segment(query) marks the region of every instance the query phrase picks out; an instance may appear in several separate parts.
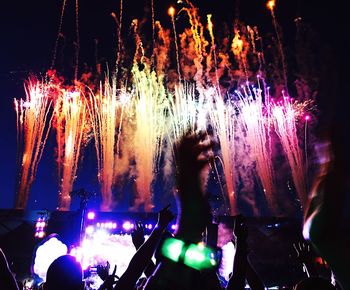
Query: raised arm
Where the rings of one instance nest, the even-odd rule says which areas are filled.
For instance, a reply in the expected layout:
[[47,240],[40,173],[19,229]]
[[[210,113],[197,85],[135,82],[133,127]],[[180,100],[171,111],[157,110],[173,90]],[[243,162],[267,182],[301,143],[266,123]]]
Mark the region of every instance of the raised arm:
[[330,132],[330,138],[319,144],[319,158],[321,165],[321,171],[312,189],[309,204],[305,211],[303,234],[305,238],[311,241],[317,251],[327,262],[330,266],[339,282],[344,289],[350,289],[349,261],[350,259],[349,234],[344,228],[344,223],[348,217],[346,213],[350,188],[349,148],[345,145],[347,140],[343,130],[335,125]]
[[6,256],[5,255],[1,248],[0,249],[0,289],[13,290],[19,290],[17,283],[9,267]]
[[[211,210],[203,189],[203,182],[208,172],[209,163],[213,157],[212,148],[213,144],[210,138],[207,134],[199,133],[189,133],[182,137],[175,146],[176,170],[176,178],[177,192],[176,197],[178,209],[178,214],[177,219],[178,229],[175,235],[175,239],[170,239],[163,247],[164,253],[169,259],[163,259],[157,268],[153,276],[148,279],[145,289],[149,290],[172,289],[180,290],[191,289],[220,289],[220,286],[214,278],[215,270],[211,273],[203,272],[202,268],[206,263],[204,256],[200,255],[201,259],[195,258],[202,248],[215,255],[207,245],[198,243],[202,241],[204,231],[208,224],[212,222]],[[213,283],[207,284],[208,277]]]
[[153,255],[164,232],[167,226],[174,217],[174,215],[169,210],[170,204],[158,213],[158,221],[156,226],[153,230],[148,239],[142,244],[133,257],[130,262],[127,269],[120,278],[117,284],[114,289],[119,290],[129,290],[134,288],[136,283],[138,279],[142,274],[146,268]]

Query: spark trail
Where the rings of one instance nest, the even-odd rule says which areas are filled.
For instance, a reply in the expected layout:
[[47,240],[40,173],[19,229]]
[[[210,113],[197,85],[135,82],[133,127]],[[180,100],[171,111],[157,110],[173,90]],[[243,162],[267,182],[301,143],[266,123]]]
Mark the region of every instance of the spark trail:
[[30,80],[25,84],[26,99],[14,100],[17,119],[17,145],[19,149],[17,152],[17,156],[19,168],[19,182],[17,185],[16,208],[21,209],[25,209],[28,201],[31,187],[36,175],[37,170],[46,142],[51,126],[52,117],[49,113],[52,106],[52,102],[50,98],[50,87],[48,83],[39,82],[38,80]]
[[265,103],[263,101],[262,89],[250,86],[248,82],[240,88],[242,90],[237,90],[236,93],[240,99],[238,104],[240,112],[240,119],[246,135],[245,137],[245,141],[251,148],[251,157],[255,162],[257,175],[261,182],[265,196],[269,205],[270,209],[275,210],[276,208],[274,201],[274,195],[275,191],[274,187],[273,170],[272,157],[270,144],[271,144],[269,129],[270,131],[269,124],[268,115],[266,115],[266,106],[269,102],[269,95],[265,95]]
[[281,59],[283,75],[284,87],[286,91],[288,89],[287,72],[287,66],[286,64],[284,52],[281,39],[280,32],[279,32],[277,20],[274,12],[275,4],[275,0],[269,0],[267,3],[267,8],[270,10],[273,21],[273,23],[277,39],[277,43]]
[[304,104],[298,104],[297,102],[293,102],[291,98],[284,95],[282,101],[278,102],[271,102],[271,108],[272,120],[274,128],[281,142],[281,144],[286,155],[291,171],[294,184],[302,206],[305,206],[307,201],[307,196],[304,164],[302,151],[299,145],[297,133],[297,127],[296,123],[300,115],[304,108]]
[[92,128],[94,133],[98,167],[98,178],[100,183],[102,199],[101,210],[108,211],[112,209],[112,189],[115,181],[114,176],[114,168],[117,162],[118,154],[116,154],[116,144],[119,133],[118,133],[121,129],[121,125],[118,127],[119,112],[120,104],[117,99],[116,78],[111,85],[106,78],[103,86],[100,87],[100,94],[92,95],[88,103],[89,113]]
[[157,167],[161,153],[161,148],[163,141],[163,137],[165,125],[165,101],[166,97],[164,85],[159,80],[155,72],[150,70],[149,66],[146,63],[144,68],[141,72],[136,62],[132,68],[133,78],[133,82],[135,90],[135,95],[133,100],[134,104],[134,114],[135,128],[133,145],[136,163],[137,173],[136,186],[137,184],[137,195],[132,210],[138,209],[142,205],[147,213],[153,209],[152,195],[152,183],[154,176],[158,169]]
[[59,210],[69,210],[71,199],[70,194],[72,190],[75,179],[78,166],[78,162],[81,155],[81,148],[86,138],[85,134],[86,132],[87,118],[87,106],[85,98],[82,95],[81,91],[76,88],[73,90],[65,90],[63,89],[57,100],[55,108],[55,122],[57,134],[57,161],[60,185],[59,198]]
[[[225,102],[223,98],[215,92],[213,95],[212,108],[209,112],[210,119],[215,131],[217,137],[219,141],[221,151],[223,172],[225,176],[226,183],[226,187],[230,208],[230,214],[233,215],[237,214],[237,208],[235,192],[235,174],[234,170],[235,166],[235,124],[236,120],[235,115],[235,108],[230,101]],[[226,210],[228,205],[225,205]]]

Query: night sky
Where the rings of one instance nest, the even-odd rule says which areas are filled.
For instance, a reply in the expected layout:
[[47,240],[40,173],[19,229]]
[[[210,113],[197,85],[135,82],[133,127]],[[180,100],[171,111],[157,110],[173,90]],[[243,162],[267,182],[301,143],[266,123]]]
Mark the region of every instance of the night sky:
[[[52,53],[56,39],[62,1],[56,0],[38,0],[34,1],[3,1],[0,13],[0,33],[1,37],[0,56],[0,208],[13,208],[16,174],[16,121],[12,98],[25,97],[23,83],[31,73],[40,76],[51,66]],[[345,9],[334,2],[332,6],[322,1],[311,0],[305,1],[277,0],[276,16],[284,31],[284,43],[288,45],[293,43],[295,34],[294,18],[301,17],[313,30],[318,40],[314,46],[313,56],[314,70],[319,83],[318,103],[320,111],[319,127],[325,126],[333,117],[344,122],[346,106],[342,106],[347,98],[346,80],[349,46],[349,34],[346,29]],[[85,63],[89,66],[95,66],[94,53],[95,38],[99,40],[99,57],[112,64],[114,55],[116,42],[115,25],[110,13],[119,9],[119,1],[105,0],[85,0],[80,2],[80,68]],[[242,0],[237,11],[237,1],[219,0],[193,1],[203,14],[212,13],[214,23],[225,21],[231,24],[238,10],[239,18],[249,25],[257,25],[262,35],[273,31],[271,16],[265,5],[267,1],[255,0]],[[45,208],[52,210],[56,207],[58,186],[54,158],[54,139],[51,135],[38,168],[36,180],[32,186],[28,209],[38,209]],[[67,58],[73,53],[74,28],[74,1],[67,0],[66,16],[63,22],[63,31],[66,37],[66,58],[60,62],[60,72],[68,76],[73,73]],[[88,191],[98,191],[97,179],[94,175],[95,161],[93,157],[86,156],[78,173],[79,177],[73,188],[84,188]],[[124,28],[129,28],[131,18],[150,17],[149,7],[151,1],[139,0],[124,0]],[[165,27],[171,27],[170,19],[167,13],[167,8],[176,1],[155,0],[155,15]],[[73,202],[72,209],[79,205]]]

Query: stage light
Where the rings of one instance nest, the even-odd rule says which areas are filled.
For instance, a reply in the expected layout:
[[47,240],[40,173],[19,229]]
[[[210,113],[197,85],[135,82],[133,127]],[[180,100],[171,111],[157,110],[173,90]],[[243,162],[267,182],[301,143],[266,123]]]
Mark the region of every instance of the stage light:
[[124,230],[128,231],[134,228],[134,225],[128,221],[124,222],[122,226]]
[[41,231],[38,232],[34,235],[38,238],[43,238],[45,236],[45,232]]
[[153,224],[149,223],[150,224],[145,224],[144,228],[145,227],[147,229],[151,230],[153,228]]
[[172,226],[171,224],[171,229],[174,230],[176,230],[178,228],[177,224],[173,224]]
[[45,234],[45,230],[47,226],[48,215],[49,215],[47,211],[43,211],[45,212],[40,212],[38,213],[39,215],[35,224],[35,231],[34,235],[35,237],[40,239],[45,237],[46,233]]
[[87,235],[88,234],[90,235],[94,233],[94,226],[93,226],[89,225],[91,226],[86,227],[85,231]]
[[96,215],[95,214],[94,212],[88,212],[87,217],[89,220],[94,220]]

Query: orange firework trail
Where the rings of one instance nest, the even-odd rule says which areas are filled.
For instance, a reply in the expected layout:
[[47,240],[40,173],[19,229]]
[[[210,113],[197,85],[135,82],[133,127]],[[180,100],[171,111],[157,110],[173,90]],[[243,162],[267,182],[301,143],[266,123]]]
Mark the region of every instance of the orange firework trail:
[[194,43],[193,45],[195,53],[195,57],[193,58],[193,62],[196,68],[195,76],[193,77],[196,83],[198,92],[202,95],[204,90],[203,71],[203,66],[202,62],[206,53],[206,47],[208,44],[203,35],[204,30],[203,26],[200,21],[200,18],[198,14],[198,9],[193,6],[189,1],[185,1],[190,5],[190,8],[182,8],[187,14],[189,18],[189,22],[191,26],[191,32],[193,39]]
[[85,135],[87,122],[86,118],[87,112],[87,105],[85,99],[79,90],[75,90],[71,91],[63,89],[61,94],[58,97],[55,109],[55,113],[57,136],[57,160],[60,184],[59,201],[59,210],[69,210],[71,199],[70,195],[76,175],[81,148]]
[[240,70],[244,72],[246,78],[248,78],[247,66],[246,53],[245,48],[245,44],[244,40],[241,39],[240,32],[238,29],[235,29],[235,35],[232,42],[231,46],[231,50],[236,58],[237,58],[240,66]]
[[276,5],[275,0],[269,0],[267,3],[267,8],[270,10],[273,21],[273,24],[274,26],[277,39],[277,43],[280,55],[283,73],[284,82],[284,86],[286,90],[288,89],[287,72],[287,67],[281,39],[280,33],[278,27],[278,25],[274,11],[275,5]]
[[214,58],[215,70],[216,85],[217,87],[218,93],[221,94],[220,89],[219,79],[217,66],[217,59],[215,46],[215,42],[213,30],[213,24],[211,19],[213,15],[209,14],[207,16],[208,29],[211,41],[210,49],[210,53],[208,55],[206,63],[207,69],[207,78],[210,79],[210,71],[212,68],[212,58]]
[[181,82],[181,81],[180,62],[179,61],[179,51],[177,37],[175,22],[174,18],[175,14],[175,8],[171,6],[168,10],[168,13],[171,18],[172,26],[173,26],[174,40],[176,52],[176,61],[178,77],[179,82]]
[[165,76],[164,72],[169,66],[169,53],[170,39],[169,35],[170,33],[168,29],[168,31],[164,30],[159,21],[155,21],[155,27],[157,28],[158,32],[158,41],[154,48],[154,52],[153,59],[155,56],[156,62],[156,66],[157,74],[161,79]]
[[26,99],[14,100],[15,107],[17,118],[17,142],[19,150],[18,153],[18,163],[20,167],[19,182],[17,190],[16,208],[21,209],[25,208],[28,200],[31,187],[36,175],[37,170],[46,142],[50,130],[52,117],[49,116],[52,102],[49,95],[50,89],[49,84],[40,82],[36,80],[28,81],[25,87],[26,95]]

